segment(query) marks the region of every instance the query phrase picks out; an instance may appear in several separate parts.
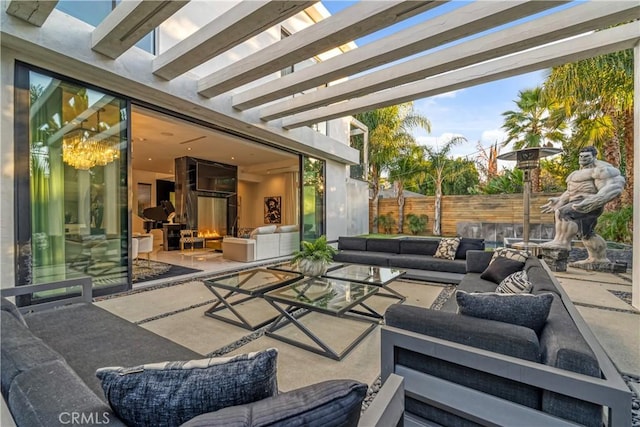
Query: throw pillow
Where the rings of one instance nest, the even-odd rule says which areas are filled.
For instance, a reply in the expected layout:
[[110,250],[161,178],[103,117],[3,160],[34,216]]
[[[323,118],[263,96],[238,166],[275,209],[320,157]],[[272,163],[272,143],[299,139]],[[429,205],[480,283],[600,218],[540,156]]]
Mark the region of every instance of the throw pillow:
[[504,257],[498,257],[495,261],[491,262],[481,275],[482,279],[491,281],[497,284],[501,283],[506,277],[514,273],[523,269],[525,264],[526,263]]
[[251,403],[277,394],[276,360],[278,351],[272,348],[264,351],[239,355],[231,357],[213,358],[180,362],[169,362],[150,364],[128,368],[118,367],[99,368],[95,374],[101,381],[105,396],[115,413],[128,425],[156,427],[166,425],[180,425],[201,414],[218,410],[226,407]]
[[536,295],[530,294],[509,294],[487,293],[469,293],[459,290],[456,293],[456,298],[459,308],[459,313],[465,315],[519,325],[532,329],[539,335],[547,319],[554,296],[550,292]]
[[297,225],[280,225],[282,226],[278,226],[276,230],[276,233],[285,233],[297,231],[299,230],[299,226]]
[[433,256],[435,258],[447,259],[452,260],[455,258],[456,251],[460,243],[460,238],[442,238],[439,243],[435,253]]
[[276,232],[277,226],[278,225],[266,225],[268,226],[263,226],[255,228],[250,234],[251,239],[252,238],[257,235],[262,234],[271,234]]
[[506,293],[510,294],[525,293],[530,293],[532,289],[533,285],[528,279],[526,271],[522,270],[523,271],[518,271],[508,276],[502,281],[500,283],[496,289],[496,293]]
[[184,427],[206,427],[273,426],[278,425],[314,427],[333,427],[357,425],[360,415],[362,402],[367,394],[367,385],[353,380],[330,380],[293,390],[255,403],[226,408],[215,412],[201,415],[184,424]]
[[490,263],[494,262],[498,257],[504,257],[525,263],[530,255],[528,251],[519,250],[511,248],[497,248],[494,252]]

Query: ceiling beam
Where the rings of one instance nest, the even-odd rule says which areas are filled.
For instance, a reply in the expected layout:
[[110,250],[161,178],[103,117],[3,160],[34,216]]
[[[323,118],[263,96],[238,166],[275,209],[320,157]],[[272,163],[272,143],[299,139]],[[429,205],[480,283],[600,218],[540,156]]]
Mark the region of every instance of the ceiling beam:
[[51,13],[55,8],[59,0],[11,0],[6,7],[6,12],[7,14],[18,18],[36,26],[41,27]]
[[187,4],[189,0],[129,0],[120,2],[104,20],[96,27],[91,36],[92,49],[114,60],[124,53],[176,12]]
[[212,97],[248,83],[332,49],[352,41],[360,37],[414,16],[448,1],[395,1],[361,1],[324,20],[291,35],[203,78],[198,81],[198,94],[207,97]]
[[640,39],[640,30],[636,21],[623,25],[540,47],[432,77],[344,102],[293,115],[282,120],[282,128],[291,129],[371,110],[428,97],[513,76],[577,61],[596,56],[632,48]]
[[640,15],[640,3],[632,2],[589,2],[574,7],[468,41],[374,72],[328,87],[271,105],[265,107],[260,113],[261,119],[267,121],[283,117],[394,87],[464,67],[594,30],[603,28]]
[[238,4],[153,60],[153,73],[165,79],[170,80],[238,45],[278,23],[283,21],[313,5],[317,1],[243,1]]
[[326,83],[376,67],[435,47],[512,21],[564,3],[560,1],[509,1],[505,2],[475,2],[388,36],[381,40],[370,43],[280,78],[258,86],[233,96],[233,105],[235,109],[244,110],[322,85]]

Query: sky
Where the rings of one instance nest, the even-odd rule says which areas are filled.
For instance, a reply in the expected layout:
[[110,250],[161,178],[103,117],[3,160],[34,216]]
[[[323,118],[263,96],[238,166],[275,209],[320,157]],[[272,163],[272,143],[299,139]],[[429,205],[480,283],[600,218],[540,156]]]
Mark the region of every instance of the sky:
[[[427,117],[431,123],[431,133],[418,129],[413,133],[419,143],[437,147],[449,141],[452,136],[464,136],[468,142],[454,147],[451,153],[454,157],[464,157],[474,160],[478,153],[478,143],[486,149],[497,141],[499,145],[505,140],[506,134],[502,127],[504,120],[502,112],[516,109],[515,100],[517,100],[519,91],[536,88],[544,81],[547,71],[538,71],[463,89],[452,92],[414,101],[414,111]],[[461,7],[469,2],[453,1],[444,5],[357,40],[356,45],[361,46],[425,20],[439,13]],[[323,4],[332,15],[358,2],[354,1],[328,1],[322,0]],[[500,149],[502,154],[510,151],[509,147]],[[516,22],[523,22],[531,18],[526,18]]]

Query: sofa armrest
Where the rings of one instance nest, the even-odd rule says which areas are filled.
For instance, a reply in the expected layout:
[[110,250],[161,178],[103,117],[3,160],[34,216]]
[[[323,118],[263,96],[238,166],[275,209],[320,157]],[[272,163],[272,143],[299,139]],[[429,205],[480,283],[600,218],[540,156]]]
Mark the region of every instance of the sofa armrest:
[[[423,402],[437,401],[437,394],[448,396],[459,394],[460,387],[454,384],[429,375],[423,375],[396,363],[396,356],[399,350],[403,349],[500,377],[601,405],[609,409],[608,426],[629,426],[631,419],[631,391],[614,379],[592,377],[513,357],[389,326],[384,324],[381,328],[381,377],[383,382],[393,373],[404,376],[406,394],[410,394]],[[532,415],[529,408],[500,399],[501,410],[496,410],[498,402],[489,396],[485,405],[474,405],[478,412],[472,413],[476,420],[490,420],[494,417],[509,412],[513,419],[526,424]],[[456,413],[468,410],[467,405],[444,409]],[[543,425],[554,425],[551,421],[556,421],[555,425],[564,425],[559,418],[551,417],[549,422]],[[414,378],[408,378],[415,373],[420,377],[417,382]],[[518,423],[513,422],[499,425],[513,425]],[[416,383],[419,383],[419,389],[415,389]]]
[[404,399],[404,379],[400,376],[392,373],[387,379],[365,412],[362,414],[358,424],[359,427],[378,427],[397,426],[403,417],[405,404]]
[[482,273],[487,267],[494,253],[489,251],[471,250],[466,252],[466,269],[467,273]]

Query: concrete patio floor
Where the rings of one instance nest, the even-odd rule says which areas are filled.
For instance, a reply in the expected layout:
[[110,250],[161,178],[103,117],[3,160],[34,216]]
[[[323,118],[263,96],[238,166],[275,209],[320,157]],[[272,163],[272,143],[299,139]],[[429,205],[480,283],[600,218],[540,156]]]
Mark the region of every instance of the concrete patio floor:
[[[227,262],[222,269],[209,268],[195,277],[172,279],[171,284],[148,282],[128,293],[97,301],[97,305],[160,335],[164,336],[203,354],[235,354],[275,347],[278,351],[278,382],[280,390],[289,390],[327,379],[340,378],[352,378],[371,385],[379,375],[379,327],[371,333],[340,362],[290,345],[256,332],[252,332],[206,316],[204,312],[216,299],[201,282],[203,276],[211,276],[227,270],[230,266]],[[586,271],[569,267],[568,272],[554,273],[620,372],[629,377],[637,399],[640,393],[640,311],[630,305],[631,273],[616,274]],[[367,325],[363,323],[311,313],[304,319],[314,332],[339,351]],[[422,282],[396,281],[390,286],[408,297],[405,303],[429,308],[446,286]],[[264,301],[255,300],[240,305],[242,311],[253,320],[260,320],[275,315],[276,311]],[[369,301],[371,306],[382,313],[395,299],[373,296]],[[286,333],[301,339],[307,339],[294,328]],[[243,269],[264,263],[242,264]]]

